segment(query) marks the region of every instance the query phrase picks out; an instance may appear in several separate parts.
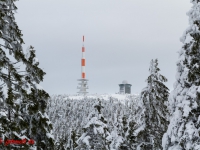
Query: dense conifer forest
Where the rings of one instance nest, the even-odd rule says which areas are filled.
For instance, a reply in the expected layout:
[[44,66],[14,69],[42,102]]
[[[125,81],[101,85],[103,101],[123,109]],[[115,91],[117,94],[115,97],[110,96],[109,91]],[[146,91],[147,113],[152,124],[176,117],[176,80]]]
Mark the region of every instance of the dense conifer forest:
[[128,94],[64,95],[51,95],[44,90],[40,85],[43,80],[46,73],[39,66],[39,61],[36,56],[37,52],[33,46],[29,46],[25,51],[23,48],[24,40],[22,36],[22,32],[18,26],[15,19],[15,15],[17,8],[15,4],[16,0],[0,0],[0,100],[0,150],[103,150],[200,150],[200,47],[200,0],[191,0],[192,8],[187,14],[189,18],[189,25],[181,38],[182,46],[178,54],[176,80],[174,84],[174,89],[170,92],[166,84],[167,78],[160,73],[159,63],[158,59],[153,58],[150,62],[149,69],[149,73],[145,80],[147,84],[138,95],[134,94]]

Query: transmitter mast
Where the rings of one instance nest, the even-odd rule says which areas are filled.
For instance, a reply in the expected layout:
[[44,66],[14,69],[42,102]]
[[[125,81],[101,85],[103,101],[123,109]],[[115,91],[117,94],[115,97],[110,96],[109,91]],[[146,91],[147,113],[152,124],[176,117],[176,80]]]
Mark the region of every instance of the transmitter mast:
[[87,81],[88,81],[86,78],[85,66],[86,64],[85,54],[84,39],[84,35],[82,40],[83,40],[82,52],[81,67],[81,79],[78,79],[79,83],[79,86],[77,87],[79,90],[79,92],[78,93],[82,95],[85,95],[89,92],[85,91],[88,89]]

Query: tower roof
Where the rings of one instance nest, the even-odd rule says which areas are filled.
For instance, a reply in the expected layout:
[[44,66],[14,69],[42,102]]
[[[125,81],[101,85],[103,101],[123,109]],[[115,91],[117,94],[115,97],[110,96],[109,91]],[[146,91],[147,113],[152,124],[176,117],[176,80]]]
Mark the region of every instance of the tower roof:
[[125,80],[121,83],[124,84],[128,84],[128,82],[129,81]]

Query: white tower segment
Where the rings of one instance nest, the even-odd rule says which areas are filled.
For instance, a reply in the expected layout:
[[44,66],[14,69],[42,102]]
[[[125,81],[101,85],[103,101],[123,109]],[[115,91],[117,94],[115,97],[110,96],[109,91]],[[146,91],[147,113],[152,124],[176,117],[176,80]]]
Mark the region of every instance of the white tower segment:
[[80,86],[76,87],[80,90],[79,91],[78,93],[84,95],[88,93],[86,90],[88,89],[87,83],[88,79],[87,81],[86,76],[85,67],[86,63],[85,54],[84,39],[84,35],[83,37],[83,41],[82,52],[81,67],[81,79],[79,79],[77,80],[81,82],[79,84]]

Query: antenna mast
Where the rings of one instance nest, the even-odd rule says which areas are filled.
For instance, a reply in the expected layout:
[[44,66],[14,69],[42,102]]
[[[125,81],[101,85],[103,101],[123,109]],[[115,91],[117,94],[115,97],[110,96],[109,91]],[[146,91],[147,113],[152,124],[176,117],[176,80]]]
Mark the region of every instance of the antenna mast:
[[84,39],[84,35],[82,40],[83,40],[82,52],[81,67],[81,79],[78,79],[79,82],[80,80],[79,86],[77,87],[79,90],[79,92],[77,93],[84,95],[85,95],[89,92],[85,91],[88,89],[87,83],[88,79],[87,81],[86,77],[85,67],[86,63],[85,54]]

